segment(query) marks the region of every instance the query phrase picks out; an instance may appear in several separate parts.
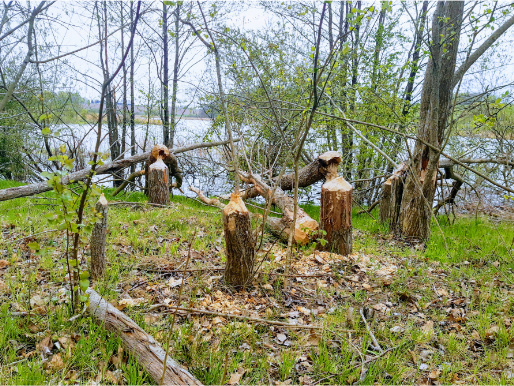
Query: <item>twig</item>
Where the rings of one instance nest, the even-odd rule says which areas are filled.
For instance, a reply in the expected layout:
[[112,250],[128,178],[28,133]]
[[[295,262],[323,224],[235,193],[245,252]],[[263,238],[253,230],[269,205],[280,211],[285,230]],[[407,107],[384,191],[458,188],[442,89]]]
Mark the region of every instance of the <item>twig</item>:
[[383,353],[383,351],[381,347],[368,324],[364,315],[363,312],[362,307],[360,310],[360,314],[363,320],[367,330],[371,337],[376,347],[378,348],[381,353]]
[[[173,312],[175,309],[188,312],[208,315],[219,316],[227,318],[243,319],[251,322],[268,324],[275,325],[288,328],[311,329],[322,329],[324,326],[310,325],[301,325],[291,324],[283,322],[272,320],[263,319],[249,316],[240,315],[225,313],[214,311],[191,308],[181,307],[176,307],[172,306],[174,310],[167,310],[163,312]],[[154,308],[158,308],[158,306],[169,307],[165,304],[157,304],[151,307]],[[342,330],[348,332],[356,332],[353,330]]]

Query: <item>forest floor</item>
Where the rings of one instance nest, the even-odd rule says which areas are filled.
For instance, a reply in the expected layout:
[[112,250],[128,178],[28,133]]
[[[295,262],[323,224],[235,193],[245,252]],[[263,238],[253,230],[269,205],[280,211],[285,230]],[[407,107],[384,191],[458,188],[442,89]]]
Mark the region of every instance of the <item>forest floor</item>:
[[[347,256],[316,252],[313,245],[295,249],[291,264],[294,277],[285,276],[286,248],[267,233],[257,259],[263,264],[249,289],[235,293],[223,284],[224,251],[220,211],[183,197],[174,197],[169,208],[156,208],[144,205],[144,196],[135,193],[115,198],[122,201],[142,201],[132,205],[109,206],[108,269],[105,280],[95,284],[95,290],[134,320],[164,346],[170,337],[169,354],[205,384],[374,384],[506,384],[514,382],[514,267],[513,256],[514,224],[484,218],[459,217],[453,225],[443,218],[433,228],[432,238],[426,247],[392,239],[370,215],[354,213],[354,254]],[[51,232],[45,215],[53,210],[50,201],[33,197],[0,202],[0,348],[0,384],[92,383],[133,384],[151,383],[151,379],[121,347],[119,339],[95,324],[87,314],[71,320],[67,295],[68,285],[62,260],[65,238],[62,232]],[[29,243],[33,242],[52,247],[53,252],[40,257],[30,253]],[[181,287],[180,306],[198,311],[179,311],[173,327],[171,320]],[[317,220],[320,208],[306,205],[305,210]],[[299,328],[276,325],[274,321],[313,328]],[[249,317],[267,319],[263,322],[250,322]],[[86,249],[81,259],[87,259],[90,252]],[[212,315],[197,310],[212,310]]]

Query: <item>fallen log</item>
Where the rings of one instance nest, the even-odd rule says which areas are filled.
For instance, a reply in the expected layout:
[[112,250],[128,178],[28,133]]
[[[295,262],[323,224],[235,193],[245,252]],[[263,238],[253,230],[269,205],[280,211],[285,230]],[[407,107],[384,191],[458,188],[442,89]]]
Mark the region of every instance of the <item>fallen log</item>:
[[[148,373],[157,384],[174,385],[202,385],[198,380],[179,364],[168,356],[165,364],[164,360],[166,353],[159,343],[151,336],[138,326],[133,320],[117,309],[100,296],[97,292],[90,288],[85,291],[89,296],[89,303],[87,309],[96,321],[99,324],[118,335],[121,339],[122,344]],[[163,377],[165,367],[166,371]]]
[[[333,151],[329,151],[317,156],[319,157],[299,170],[298,175],[298,187],[307,187],[319,181],[326,179],[327,173],[333,165],[338,165],[342,160],[340,153]],[[279,182],[279,187],[284,191],[289,191],[294,189],[294,173],[290,173],[282,176]],[[260,195],[258,191],[254,186],[240,193],[243,200],[254,198]],[[272,181],[276,184],[276,178]]]
[[[29,196],[52,190],[52,187],[49,186],[46,181],[38,183],[4,189],[0,190],[0,201],[10,200],[16,198]],[[147,152],[138,155],[104,164],[96,168],[95,174],[109,174],[117,170],[126,168],[138,162],[144,161],[150,157],[151,152]],[[179,148],[172,149],[172,154],[178,154],[193,150],[200,148],[206,148],[229,144],[229,141],[223,141],[221,142],[209,142],[201,143]],[[76,172],[75,172],[63,177],[62,182],[64,184],[68,184],[86,179],[91,171],[89,167]],[[234,141],[239,141],[239,139],[234,139]]]
[[[241,180],[249,184],[253,184],[257,192],[263,197],[270,200],[282,210],[283,215],[282,219],[272,218],[267,222],[273,233],[286,240],[291,231],[291,225],[293,221],[294,213],[294,200],[290,197],[279,187],[276,188],[274,194],[272,189],[257,176],[248,174],[240,171]],[[307,244],[310,240],[311,235],[314,235],[318,229],[318,222],[310,217],[302,208],[298,207],[293,237],[293,241],[298,244],[303,245]]]

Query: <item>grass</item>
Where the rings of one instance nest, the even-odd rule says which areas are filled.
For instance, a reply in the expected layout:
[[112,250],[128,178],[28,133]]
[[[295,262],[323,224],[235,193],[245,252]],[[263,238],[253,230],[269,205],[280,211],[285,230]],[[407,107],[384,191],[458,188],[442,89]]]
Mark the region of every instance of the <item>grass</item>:
[[[448,383],[511,383],[506,370],[513,366],[514,312],[512,261],[513,225],[484,218],[458,218],[452,225],[442,217],[438,220],[445,237],[434,223],[431,241],[423,248],[410,246],[392,238],[371,216],[353,214],[355,255],[348,260],[329,254],[321,255],[327,264],[321,265],[313,259],[313,248],[309,246],[295,251],[293,269],[300,273],[328,274],[324,277],[293,279],[291,289],[284,289],[282,273],[285,253],[283,244],[276,244],[250,289],[234,293],[225,287],[216,268],[224,266],[222,226],[219,210],[180,196],[173,197],[171,207],[163,209],[144,205],[146,198],[139,192],[112,198],[112,189],[105,189],[107,199],[140,203],[109,206],[108,271],[104,280],[96,284],[96,290],[133,319],[161,343],[172,333],[170,355],[206,384],[221,384],[239,378],[242,384],[297,383],[344,384],[357,382],[387,384],[431,382]],[[39,233],[49,229],[44,215],[53,209],[52,192],[47,192],[44,199],[32,197],[0,202],[1,224],[0,257],[10,265],[0,270],[0,348],[0,384],[87,383],[91,382],[137,384],[152,382],[129,353],[120,350],[120,340],[95,323],[86,315],[71,321],[61,260],[64,238],[61,232]],[[181,314],[171,331],[171,315],[165,306],[149,312],[149,306],[159,303],[176,304],[178,287],[172,285],[182,274],[162,272],[184,264],[190,240],[193,251],[189,268],[205,270],[187,275],[181,301],[183,306],[286,321],[324,326],[318,330],[297,330],[221,317]],[[32,240],[54,248],[52,253],[42,256],[29,255],[27,245]],[[48,336],[53,343],[51,355],[44,357],[41,344]],[[307,205],[303,208],[316,220],[319,216],[319,207]],[[360,318],[360,309],[369,314],[370,332]],[[383,269],[392,269],[391,278],[384,281]],[[375,347],[371,333],[375,336],[385,354]],[[133,306],[122,304],[121,299],[137,300]],[[15,185],[7,181],[0,181],[0,189]],[[13,312],[29,312],[29,316],[14,316]],[[85,264],[89,253],[86,247],[82,258]]]

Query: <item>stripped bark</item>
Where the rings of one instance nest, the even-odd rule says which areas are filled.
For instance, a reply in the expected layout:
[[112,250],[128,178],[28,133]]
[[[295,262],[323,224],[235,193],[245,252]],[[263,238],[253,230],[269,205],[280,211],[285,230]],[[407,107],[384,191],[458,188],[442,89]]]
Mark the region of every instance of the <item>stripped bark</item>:
[[107,264],[106,263],[106,241],[107,227],[108,207],[108,203],[103,193],[102,193],[95,207],[96,211],[101,217],[95,224],[92,231],[90,242],[91,258],[90,272],[92,280],[98,280],[102,278],[105,273]]
[[97,292],[90,288],[86,292],[89,296],[88,312],[90,313],[98,324],[120,336],[123,347],[130,352],[133,357],[137,358],[138,362],[146,371],[156,383],[160,383],[165,367],[166,371],[162,383],[168,385],[201,385],[201,382],[175,361],[168,356],[166,362],[163,361],[166,355],[164,350],[154,338],[147,333],[136,324],[133,320],[117,309],[100,296]]
[[[0,201],[29,196],[52,190],[52,187],[49,186],[45,180],[43,182],[27,185],[4,189],[0,190]],[[95,170],[96,174],[110,174],[112,171],[129,167],[150,157],[150,151],[124,159],[122,159],[99,166]],[[201,143],[179,148],[173,150],[173,154],[178,154],[200,148],[206,148],[228,144],[228,141],[222,141],[220,142],[211,142]],[[61,183],[64,184],[68,184],[86,179],[90,173],[90,168],[86,168],[79,171],[75,172],[63,177]],[[239,141],[239,139],[235,139],[234,141]]]
[[226,283],[237,288],[245,287],[249,283],[253,276],[253,272],[255,248],[255,242],[251,227],[250,214],[241,198],[238,194],[232,193],[230,203],[222,210],[225,240],[226,244],[226,257],[227,261],[224,276]]

